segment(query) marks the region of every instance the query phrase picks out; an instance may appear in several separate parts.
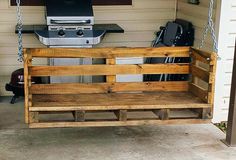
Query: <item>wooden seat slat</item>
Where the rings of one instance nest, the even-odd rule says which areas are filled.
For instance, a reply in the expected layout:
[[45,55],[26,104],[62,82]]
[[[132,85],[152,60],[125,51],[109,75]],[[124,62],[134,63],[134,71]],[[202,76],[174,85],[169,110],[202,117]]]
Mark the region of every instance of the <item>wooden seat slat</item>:
[[188,92],[150,92],[146,93],[120,93],[98,94],[90,94],[68,95],[33,95],[33,105],[30,109],[30,111],[61,111],[84,110],[108,110],[129,109],[161,109],[166,108],[170,109],[172,108],[176,109],[187,108],[209,108],[212,106],[202,101],[202,100]]

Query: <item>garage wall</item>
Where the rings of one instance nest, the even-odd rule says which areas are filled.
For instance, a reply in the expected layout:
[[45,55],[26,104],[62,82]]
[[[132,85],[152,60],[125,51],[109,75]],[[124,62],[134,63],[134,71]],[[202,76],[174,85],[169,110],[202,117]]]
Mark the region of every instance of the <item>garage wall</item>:
[[[175,15],[175,0],[133,0],[133,6],[94,6],[95,13],[95,17],[96,23],[117,23],[125,29],[125,34],[111,34],[105,37],[104,42],[98,47],[105,46],[150,46],[151,42],[154,38],[154,33],[159,27],[159,26],[164,24],[168,21],[174,19]],[[22,67],[21,63],[17,62],[17,37],[14,33],[14,30],[16,22],[16,16],[15,7],[9,6],[9,0],[0,0],[0,96],[9,94],[4,91],[4,87],[5,83],[9,81],[10,76],[11,72],[18,68]],[[45,24],[44,11],[44,7],[23,7],[23,18],[24,24]],[[33,35],[28,34],[23,36],[24,47],[43,47]],[[44,64],[48,62],[42,60],[38,60],[35,64]]]

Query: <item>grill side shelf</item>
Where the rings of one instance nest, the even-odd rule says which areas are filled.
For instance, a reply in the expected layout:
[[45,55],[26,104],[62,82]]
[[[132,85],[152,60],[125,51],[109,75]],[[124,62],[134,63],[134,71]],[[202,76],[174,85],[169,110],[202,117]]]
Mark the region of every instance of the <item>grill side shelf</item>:
[[[93,24],[93,29],[96,30],[105,30],[107,34],[108,33],[124,33],[124,29],[122,28],[117,24],[95,24],[94,26]],[[23,28],[22,33],[25,34],[33,34],[35,30],[47,30],[47,25],[23,25]],[[15,33],[18,33],[17,28],[16,26],[15,31]]]

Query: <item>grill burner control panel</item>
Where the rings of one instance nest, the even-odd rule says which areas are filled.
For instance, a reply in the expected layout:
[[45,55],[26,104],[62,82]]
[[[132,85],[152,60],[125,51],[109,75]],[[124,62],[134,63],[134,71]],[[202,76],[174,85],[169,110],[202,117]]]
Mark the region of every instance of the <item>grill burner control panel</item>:
[[[59,30],[58,33],[59,37],[64,37],[66,34],[67,33],[63,30]],[[84,36],[84,31],[82,30],[78,30],[76,33],[77,36],[82,37]],[[71,32],[72,31],[68,32],[71,33]]]
[[105,34],[105,31],[101,30],[62,30],[56,31],[38,30],[40,31],[35,31],[35,33],[39,39],[44,45],[51,46],[88,46],[95,45],[100,43],[102,39]]

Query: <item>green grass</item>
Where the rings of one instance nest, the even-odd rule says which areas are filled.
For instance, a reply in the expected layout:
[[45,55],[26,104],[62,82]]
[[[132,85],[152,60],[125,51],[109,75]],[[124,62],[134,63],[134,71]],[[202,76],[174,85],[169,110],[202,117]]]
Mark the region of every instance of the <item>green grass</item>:
[[218,126],[217,127],[225,133],[226,133],[227,129],[227,122],[222,122],[214,125]]

